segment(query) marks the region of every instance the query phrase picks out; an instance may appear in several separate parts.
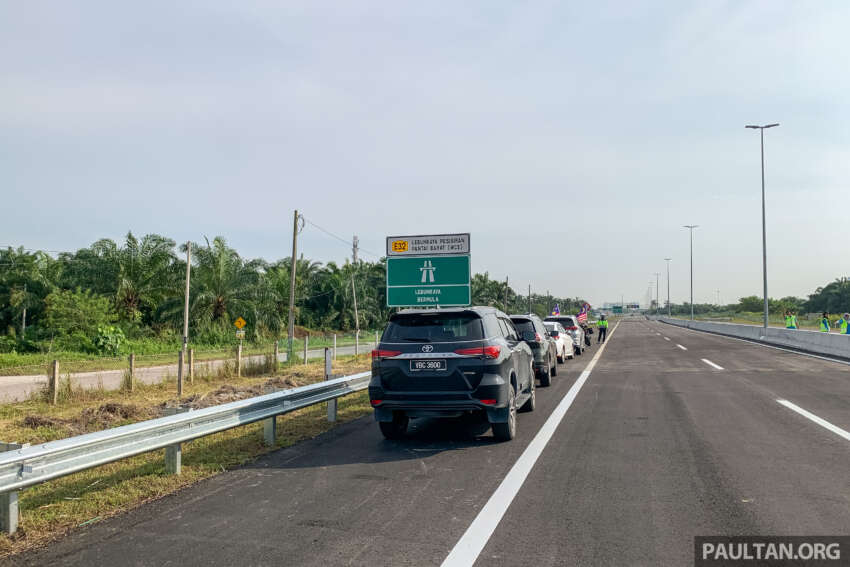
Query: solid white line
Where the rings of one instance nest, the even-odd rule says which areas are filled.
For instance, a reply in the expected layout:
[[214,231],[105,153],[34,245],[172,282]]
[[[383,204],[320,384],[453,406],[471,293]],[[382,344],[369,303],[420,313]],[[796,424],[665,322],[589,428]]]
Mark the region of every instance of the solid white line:
[[665,336],[666,337],[662,337],[666,340],[668,341],[672,340],[670,338]]
[[682,345],[680,344],[676,344],[677,347],[683,350],[687,351],[688,349]]
[[[609,341],[605,341],[599,350],[524,451],[444,561],[441,567],[467,567],[473,565],[495,530],[541,454],[586,381]],[[609,340],[618,326],[619,321],[609,334]]]
[[707,359],[703,358],[702,361],[708,365],[718,370],[724,370],[724,368],[718,365]]
[[803,416],[834,433],[842,437],[846,440],[850,441],[850,432],[834,425],[827,421],[784,399],[777,399],[776,401],[780,404],[794,411]]

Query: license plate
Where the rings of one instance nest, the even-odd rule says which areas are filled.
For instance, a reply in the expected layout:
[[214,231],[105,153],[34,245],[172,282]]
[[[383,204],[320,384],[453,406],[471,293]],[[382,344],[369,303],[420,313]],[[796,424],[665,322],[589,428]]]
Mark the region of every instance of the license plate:
[[415,359],[410,361],[410,371],[443,371],[447,370],[447,363],[446,359],[430,360]]

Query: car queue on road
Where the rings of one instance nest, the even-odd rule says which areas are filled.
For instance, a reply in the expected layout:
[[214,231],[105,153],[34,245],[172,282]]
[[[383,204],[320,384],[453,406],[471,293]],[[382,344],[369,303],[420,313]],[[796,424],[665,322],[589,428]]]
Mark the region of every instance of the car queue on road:
[[547,387],[558,373],[558,365],[584,352],[591,344],[587,335],[591,331],[574,316],[554,315],[542,319],[534,314],[508,315],[495,307],[471,307],[401,310],[391,316],[380,341],[372,352],[372,375],[369,387],[370,402],[382,433],[388,439],[401,439],[408,429],[410,418],[455,418],[470,414],[486,416],[495,438],[502,442],[516,437],[517,413],[536,409],[536,386]]

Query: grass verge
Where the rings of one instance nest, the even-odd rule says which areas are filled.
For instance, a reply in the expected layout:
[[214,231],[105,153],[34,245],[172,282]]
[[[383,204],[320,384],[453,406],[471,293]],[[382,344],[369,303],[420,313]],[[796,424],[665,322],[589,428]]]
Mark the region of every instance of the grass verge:
[[[81,526],[92,524],[150,501],[175,492],[196,482],[250,461],[263,454],[311,438],[332,428],[335,424],[326,422],[326,404],[319,404],[278,417],[278,438],[274,447],[264,446],[261,423],[239,427],[183,444],[182,475],[165,475],[163,450],[118,461],[26,489],[19,493],[21,516],[19,531],[13,536],[0,535],[0,557],[43,545]],[[133,393],[97,390],[73,390],[63,406],[51,406],[37,399],[0,406],[0,440],[22,443],[38,443],[126,424],[159,416],[165,407],[181,404],[203,407],[254,395],[266,389],[292,387],[318,381],[323,377],[321,363],[285,367],[275,375],[239,379],[205,378],[187,386],[183,400],[176,400],[171,385],[141,385]],[[370,408],[366,391],[339,399],[338,418],[341,423],[369,414]],[[369,369],[367,357],[341,357],[333,367],[336,374],[349,374]]]

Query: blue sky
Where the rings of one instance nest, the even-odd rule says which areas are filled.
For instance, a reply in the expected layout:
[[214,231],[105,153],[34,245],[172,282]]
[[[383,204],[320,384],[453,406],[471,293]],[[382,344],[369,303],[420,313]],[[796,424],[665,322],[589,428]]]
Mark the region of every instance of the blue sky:
[[[844,266],[850,171],[850,52],[846,43],[847,2],[468,2],[206,2],[29,2],[0,4],[0,183],[5,213],[0,244],[70,251],[100,238],[157,232],[181,241],[222,235],[245,256],[278,259],[290,251],[292,209],[346,240],[357,233],[364,251],[382,253],[385,234],[472,232],[473,268],[536,290],[586,297],[595,302],[645,297],[653,272],[665,272],[663,257],[672,257],[672,299],[687,299],[688,239],[683,224],[701,224],[695,235],[695,301],[729,301],[761,291],[760,179],[758,133],[743,129],[745,123],[782,123],[766,135],[770,295],[804,295],[848,271]],[[342,261],[351,250],[308,224],[301,236],[303,252],[313,259]]]

